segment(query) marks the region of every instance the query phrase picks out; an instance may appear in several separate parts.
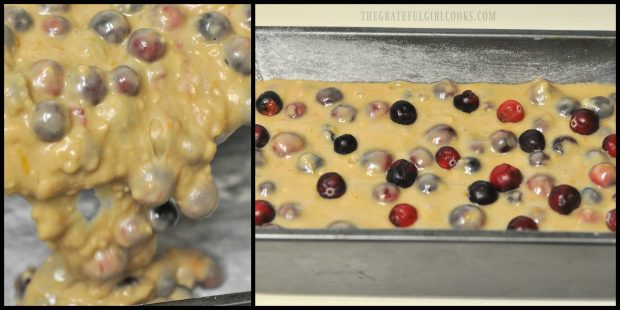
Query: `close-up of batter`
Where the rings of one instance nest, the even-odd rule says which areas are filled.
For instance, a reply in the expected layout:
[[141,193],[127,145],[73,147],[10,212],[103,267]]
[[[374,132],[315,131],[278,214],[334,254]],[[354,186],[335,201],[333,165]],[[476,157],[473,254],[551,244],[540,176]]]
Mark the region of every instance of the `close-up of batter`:
[[[190,298],[194,286],[212,287],[217,276],[217,265],[211,257],[195,249],[165,249],[157,256],[157,234],[175,225],[181,214],[193,220],[205,219],[215,211],[219,193],[213,181],[211,162],[219,145],[238,128],[250,121],[251,89],[251,7],[247,5],[4,5],[4,194],[24,196],[32,206],[31,214],[40,239],[46,242],[52,253],[42,266],[27,270],[15,281],[17,305],[127,305]],[[99,213],[88,219],[76,208],[80,191],[94,189],[101,206]]]
[[389,83],[342,83],[290,80],[267,80],[257,82],[255,104],[256,180],[255,225],[288,228],[388,228],[482,230],[526,230],[604,232],[615,231],[615,116],[615,84],[558,84],[541,79],[522,84],[457,84],[447,80],[434,83],[393,82]]

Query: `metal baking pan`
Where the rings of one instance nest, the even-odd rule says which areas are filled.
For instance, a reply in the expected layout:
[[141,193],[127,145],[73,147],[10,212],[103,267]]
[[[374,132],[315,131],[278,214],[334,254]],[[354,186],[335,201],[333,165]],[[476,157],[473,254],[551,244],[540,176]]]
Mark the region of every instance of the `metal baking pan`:
[[[358,230],[354,231],[269,229],[257,227],[255,235],[255,289],[259,293],[428,297],[594,299],[616,300],[616,233],[506,232],[495,231],[465,232],[442,230]],[[297,28],[258,27],[256,31],[256,79],[298,79],[349,82],[384,82],[396,80],[431,82],[447,78],[462,83],[478,82],[519,83],[540,77],[559,83],[582,82],[616,83],[616,45],[615,32],[502,31],[484,30]]]

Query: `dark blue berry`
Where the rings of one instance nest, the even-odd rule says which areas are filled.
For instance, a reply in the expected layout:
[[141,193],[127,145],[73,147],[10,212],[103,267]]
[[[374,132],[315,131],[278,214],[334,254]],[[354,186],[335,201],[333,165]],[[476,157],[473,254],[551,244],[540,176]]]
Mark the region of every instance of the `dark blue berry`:
[[407,188],[411,186],[415,182],[417,175],[417,169],[414,164],[408,161],[403,159],[399,159],[391,165],[387,172],[386,180],[391,183],[403,188]]
[[412,124],[416,121],[417,117],[417,113],[415,107],[408,101],[401,100],[396,102],[391,106],[390,111],[390,117],[393,122],[403,125],[408,125]]
[[520,135],[518,140],[520,148],[525,152],[529,153],[537,151],[542,151],[545,147],[545,139],[543,134],[539,131],[535,129],[529,129]]
[[357,149],[357,141],[355,137],[349,134],[345,134],[335,138],[334,141],[334,151],[339,154],[349,154],[353,152]]
[[468,187],[468,197],[471,202],[481,205],[486,205],[491,204],[498,199],[498,194],[496,190],[490,182],[484,181],[477,181],[473,183]]
[[470,90],[466,90],[461,94],[454,96],[453,103],[456,108],[466,113],[470,113],[476,110],[479,106],[479,98]]

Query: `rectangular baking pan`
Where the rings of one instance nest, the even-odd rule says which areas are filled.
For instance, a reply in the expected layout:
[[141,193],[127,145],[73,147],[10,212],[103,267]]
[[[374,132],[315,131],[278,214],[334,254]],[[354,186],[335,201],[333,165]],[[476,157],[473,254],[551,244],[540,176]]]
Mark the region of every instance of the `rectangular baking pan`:
[[[257,226],[255,236],[255,286],[257,292],[279,294],[361,295],[365,296],[575,299],[616,299],[616,233],[508,232],[491,231],[465,232],[445,230],[353,230],[349,231],[268,229]],[[306,28],[257,27],[256,32],[256,79],[296,79],[349,82],[386,82],[396,80],[431,82],[447,78],[462,83],[480,82],[523,83],[539,76],[558,83],[593,82],[616,84],[616,45],[615,32],[581,32],[407,29]]]

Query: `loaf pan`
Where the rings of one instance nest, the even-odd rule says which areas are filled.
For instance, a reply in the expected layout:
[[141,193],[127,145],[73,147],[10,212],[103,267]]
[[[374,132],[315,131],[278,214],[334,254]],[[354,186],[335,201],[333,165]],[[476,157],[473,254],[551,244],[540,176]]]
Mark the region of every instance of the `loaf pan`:
[[[416,297],[575,299],[616,300],[616,233],[516,232],[494,231],[467,232],[443,230],[294,230],[257,227],[255,235],[255,288],[258,293]],[[539,77],[558,83],[594,82],[616,84],[616,45],[615,32],[586,32],[475,30],[257,27],[256,31],[255,76],[256,80],[295,79],[342,82],[387,82],[397,80],[428,83],[447,78],[459,83],[487,82],[496,83],[523,83]]]

